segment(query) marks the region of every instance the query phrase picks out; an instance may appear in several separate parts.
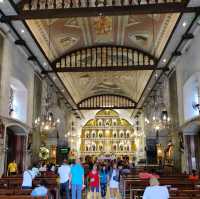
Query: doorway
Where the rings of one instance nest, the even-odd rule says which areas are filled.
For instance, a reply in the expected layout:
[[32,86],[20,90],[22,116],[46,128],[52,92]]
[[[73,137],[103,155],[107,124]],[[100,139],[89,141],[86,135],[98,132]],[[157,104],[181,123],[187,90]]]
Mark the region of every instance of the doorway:
[[23,171],[24,165],[25,147],[25,132],[23,128],[19,126],[13,125],[15,126],[10,126],[6,128],[6,145],[7,151],[5,159],[5,173],[7,173],[7,170],[8,164],[14,160],[15,160],[18,166],[18,173],[22,173]]

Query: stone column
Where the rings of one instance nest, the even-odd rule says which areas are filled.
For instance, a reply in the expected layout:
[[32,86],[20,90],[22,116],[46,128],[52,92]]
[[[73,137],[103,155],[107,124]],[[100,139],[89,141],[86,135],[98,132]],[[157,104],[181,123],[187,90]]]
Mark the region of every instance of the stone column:
[[171,136],[170,136],[172,140],[173,148],[173,152],[174,168],[174,172],[181,172],[182,168],[182,157],[181,157],[182,155],[180,143],[181,143],[180,136],[180,132],[176,129],[171,131]]

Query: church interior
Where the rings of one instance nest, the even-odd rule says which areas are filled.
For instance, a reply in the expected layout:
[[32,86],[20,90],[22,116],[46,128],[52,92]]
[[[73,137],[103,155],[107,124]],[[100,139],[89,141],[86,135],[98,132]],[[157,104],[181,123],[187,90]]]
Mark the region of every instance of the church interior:
[[[200,0],[0,0],[0,199],[19,199],[32,198],[30,190],[21,189],[23,174],[29,167],[35,165],[54,165],[59,168],[65,158],[72,166],[75,160],[79,157],[82,165],[96,165],[121,163],[130,173],[120,176],[117,199],[134,199],[138,198],[151,199],[142,195],[149,179],[141,179],[139,173],[156,172],[159,176],[160,184],[168,186],[170,199],[183,199],[200,198],[200,179],[190,180],[189,176],[195,171],[199,176],[200,172],[200,19]],[[33,179],[33,187],[44,179],[48,182],[49,198],[62,198],[59,193],[58,173],[50,175],[41,170],[42,174]],[[82,198],[93,198],[89,192],[87,186],[82,192]],[[9,175],[11,168],[10,164],[18,165],[13,176]],[[110,190],[108,198],[114,199]]]

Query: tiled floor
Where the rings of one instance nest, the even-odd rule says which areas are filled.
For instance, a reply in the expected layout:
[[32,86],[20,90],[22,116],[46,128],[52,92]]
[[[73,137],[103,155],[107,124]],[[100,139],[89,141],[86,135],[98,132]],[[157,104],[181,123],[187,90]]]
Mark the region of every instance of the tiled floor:
[[[95,195],[97,194],[94,195],[94,199],[101,199],[101,194],[99,193],[100,194]],[[106,199],[110,199],[110,196],[109,189],[107,189]],[[87,198],[85,199],[92,199],[92,196],[90,192],[87,194]],[[118,195],[116,199],[121,199],[119,192]]]

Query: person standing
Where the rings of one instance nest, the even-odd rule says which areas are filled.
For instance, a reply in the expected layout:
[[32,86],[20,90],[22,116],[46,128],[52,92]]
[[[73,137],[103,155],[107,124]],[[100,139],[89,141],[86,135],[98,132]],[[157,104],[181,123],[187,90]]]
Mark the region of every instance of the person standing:
[[22,189],[31,189],[32,187],[32,180],[34,179],[35,175],[30,166],[28,169],[24,171],[23,176]]
[[70,197],[69,190],[69,186],[70,172],[71,168],[70,167],[67,163],[67,160],[65,159],[64,158],[63,163],[58,169],[58,173],[60,178],[60,193],[62,198],[63,198],[65,191],[66,193],[66,199],[69,199]]
[[75,164],[71,167],[71,171],[70,180],[72,192],[72,199],[81,199],[82,197],[82,189],[85,187],[84,182],[84,169],[81,164],[80,162],[80,158],[76,158]]
[[115,163],[114,162],[113,166],[110,171],[110,176],[109,174],[110,178],[110,183],[109,181],[110,185],[110,198],[113,199],[117,198],[117,194],[119,189],[119,171],[117,167],[117,164]]
[[89,186],[92,193],[92,199],[94,199],[94,193],[95,191],[97,195],[99,192],[99,174],[97,168],[96,164],[95,166],[94,164],[92,171],[90,171],[88,175],[89,179]]
[[101,197],[104,199],[105,199],[106,195],[107,183],[108,177],[108,173],[106,169],[106,167],[104,164],[102,168],[100,171],[100,181],[101,193]]
[[13,160],[13,161],[9,163],[8,168],[8,174],[6,175],[12,176],[17,175],[18,171],[18,168],[15,160]]

